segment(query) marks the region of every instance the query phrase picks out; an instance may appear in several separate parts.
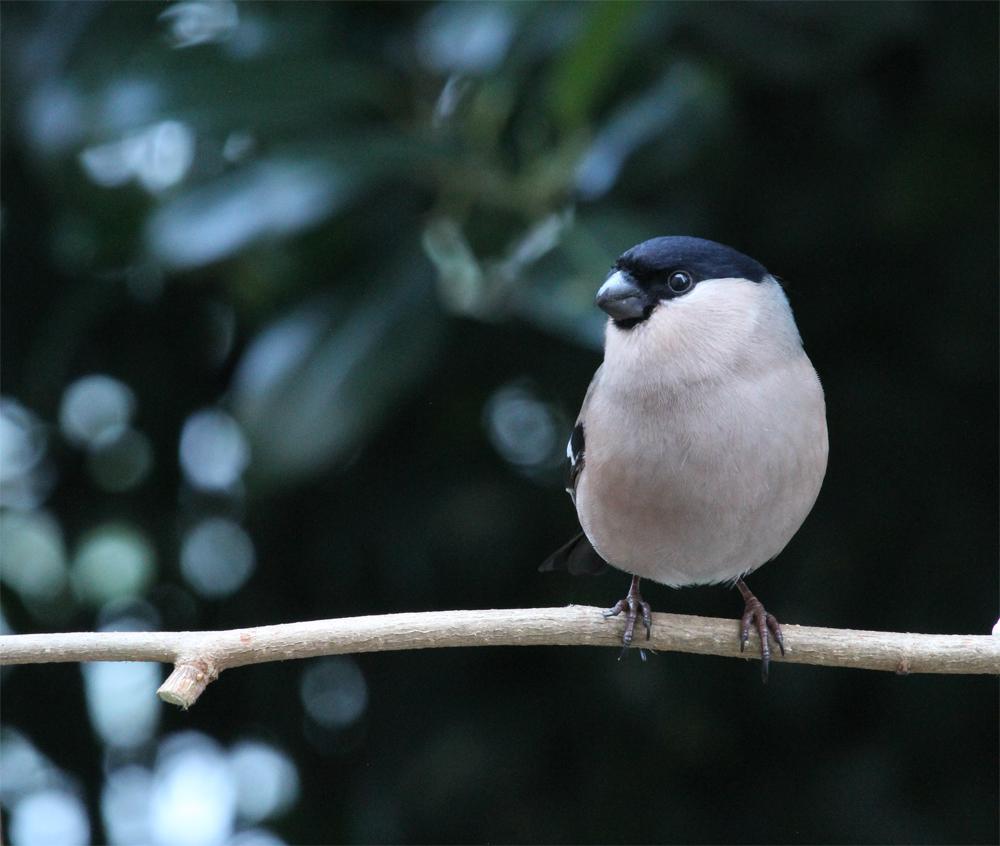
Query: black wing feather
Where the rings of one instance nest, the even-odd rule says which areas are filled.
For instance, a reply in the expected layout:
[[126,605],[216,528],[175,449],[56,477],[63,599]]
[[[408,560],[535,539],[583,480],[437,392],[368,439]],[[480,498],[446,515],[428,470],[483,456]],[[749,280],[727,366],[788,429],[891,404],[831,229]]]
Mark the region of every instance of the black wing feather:
[[596,551],[584,533],[580,533],[549,557],[538,569],[542,572],[565,570],[574,575],[599,575],[605,572],[609,565]]
[[[543,572],[565,570],[574,575],[600,575],[608,569],[609,565],[594,548],[584,533],[580,533],[549,557],[538,569]],[[567,449],[566,488],[575,503],[576,488],[585,464],[585,425],[583,421],[588,402],[601,372],[599,368],[592,381],[583,404],[580,416],[572,432]]]

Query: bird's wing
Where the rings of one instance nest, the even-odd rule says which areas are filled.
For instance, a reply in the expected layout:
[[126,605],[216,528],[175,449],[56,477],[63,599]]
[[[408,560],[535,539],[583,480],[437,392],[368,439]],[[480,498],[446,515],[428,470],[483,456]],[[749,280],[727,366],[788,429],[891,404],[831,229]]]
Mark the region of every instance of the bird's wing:
[[575,537],[549,557],[538,569],[542,572],[561,570],[566,570],[573,575],[600,575],[608,569],[608,563],[597,553],[584,533],[580,531]]
[[[547,559],[541,566],[540,571],[566,570],[573,575],[598,575],[606,571],[609,565],[596,551],[584,533],[581,532]],[[588,407],[601,373],[599,367],[589,387],[567,447],[567,464],[566,487],[575,504],[575,491],[585,463],[585,421]]]
[[587,391],[567,447],[566,489],[575,503],[575,493],[580,476],[584,468],[585,460],[585,424],[588,408],[601,375],[603,364],[596,371]]

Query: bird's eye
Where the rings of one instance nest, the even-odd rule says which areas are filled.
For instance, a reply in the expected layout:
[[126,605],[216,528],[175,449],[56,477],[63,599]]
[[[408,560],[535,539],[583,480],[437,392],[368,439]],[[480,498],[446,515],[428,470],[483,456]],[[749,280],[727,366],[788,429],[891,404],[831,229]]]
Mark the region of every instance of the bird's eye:
[[688,291],[692,286],[693,282],[691,276],[687,273],[683,271],[677,271],[670,275],[667,284],[671,291],[678,294]]

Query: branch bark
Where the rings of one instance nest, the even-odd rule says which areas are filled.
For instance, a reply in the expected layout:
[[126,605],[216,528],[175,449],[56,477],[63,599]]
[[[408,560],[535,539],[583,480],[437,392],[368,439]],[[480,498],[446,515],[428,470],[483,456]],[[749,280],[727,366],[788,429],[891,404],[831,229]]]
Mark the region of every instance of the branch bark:
[[[584,606],[558,608],[410,613],[335,619],[212,632],[125,632],[13,635],[0,637],[0,665],[73,661],[154,661],[174,664],[174,671],[158,692],[164,700],[188,708],[222,670],[249,664],[334,654],[445,647],[500,645],[567,645],[621,646],[622,620],[602,617],[601,609]],[[878,632],[783,625],[786,655],[772,653],[773,661],[894,671],[899,674],[919,673],[1000,674],[1000,637],[989,635],[934,635]],[[746,655],[739,652],[738,621],[658,613],[653,615],[652,639],[637,644],[653,651],[678,651],[729,657],[759,657],[759,642],[754,634]]]

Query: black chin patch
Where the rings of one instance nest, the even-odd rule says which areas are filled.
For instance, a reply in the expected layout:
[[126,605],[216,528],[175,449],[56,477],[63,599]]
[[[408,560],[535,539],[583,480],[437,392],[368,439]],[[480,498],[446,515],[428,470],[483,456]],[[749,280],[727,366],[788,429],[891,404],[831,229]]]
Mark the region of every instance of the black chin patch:
[[613,321],[616,328],[627,331],[646,321],[652,312],[652,308],[647,308],[644,312],[642,317],[635,318],[624,320],[619,320]]

